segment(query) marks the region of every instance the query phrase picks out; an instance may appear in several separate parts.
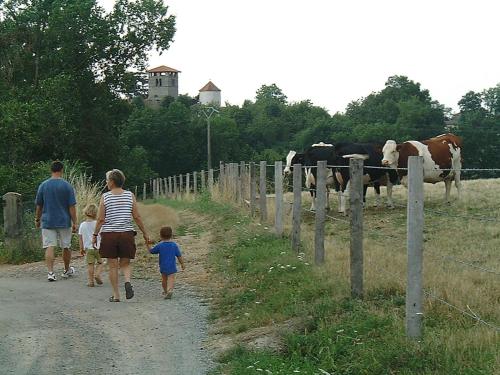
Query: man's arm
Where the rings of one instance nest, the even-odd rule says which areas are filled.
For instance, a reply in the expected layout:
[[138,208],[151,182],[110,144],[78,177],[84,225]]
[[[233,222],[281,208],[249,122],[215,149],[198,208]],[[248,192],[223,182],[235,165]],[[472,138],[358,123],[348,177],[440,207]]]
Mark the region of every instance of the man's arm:
[[77,224],[76,205],[73,205],[69,207],[69,211],[73,225],[72,223],[72,231],[75,232],[76,232],[77,228]]
[[35,216],[35,224],[36,228],[40,228],[41,216],[42,216],[43,206],[39,205],[36,205]]

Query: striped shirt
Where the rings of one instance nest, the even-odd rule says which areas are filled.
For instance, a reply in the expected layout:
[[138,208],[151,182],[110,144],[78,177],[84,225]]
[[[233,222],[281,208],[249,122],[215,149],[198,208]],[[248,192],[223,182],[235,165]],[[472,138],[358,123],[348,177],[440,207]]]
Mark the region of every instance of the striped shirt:
[[105,210],[105,221],[101,229],[101,232],[123,232],[134,231],[134,227],[132,223],[133,194],[129,191],[125,191],[121,194],[113,194],[109,192],[103,194],[103,198]]

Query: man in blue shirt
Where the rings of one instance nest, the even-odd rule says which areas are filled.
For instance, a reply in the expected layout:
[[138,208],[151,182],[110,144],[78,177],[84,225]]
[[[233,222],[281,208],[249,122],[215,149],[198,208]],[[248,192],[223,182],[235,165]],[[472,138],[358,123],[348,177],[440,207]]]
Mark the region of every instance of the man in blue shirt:
[[70,249],[72,233],[76,231],[77,226],[75,193],[73,188],[67,181],[62,178],[63,168],[63,163],[56,161],[51,164],[51,170],[52,174],[51,178],[40,184],[36,197],[36,204],[35,223],[37,228],[42,228],[42,235],[43,247],[45,250],[45,258],[48,270],[48,281],[56,281],[56,277],[53,270],[55,257],[54,252],[54,248],[59,245],[63,250],[64,271],[61,277],[66,278],[74,275],[74,268],[70,267],[71,253]]

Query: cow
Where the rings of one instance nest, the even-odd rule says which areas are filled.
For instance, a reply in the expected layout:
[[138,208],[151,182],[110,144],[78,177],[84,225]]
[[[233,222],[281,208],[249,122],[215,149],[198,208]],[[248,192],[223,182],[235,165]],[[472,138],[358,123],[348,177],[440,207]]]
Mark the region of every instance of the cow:
[[364,144],[343,142],[335,144],[335,159],[333,160],[334,170],[342,192],[340,201],[339,212],[346,213],[346,203],[350,185],[349,157],[356,156],[364,159],[363,180],[364,187],[363,198],[365,203],[367,189],[369,185],[373,185],[376,192],[376,205],[378,205],[380,200],[380,186],[385,184],[387,187],[387,204],[389,208],[393,208],[394,204],[392,198],[392,186],[398,182],[398,176],[396,172],[388,169],[384,169],[382,165],[383,154],[381,145],[377,144]]
[[[315,210],[315,192],[316,168],[307,168],[316,166],[318,161],[323,160],[327,161],[327,165],[334,166],[342,166],[339,168],[329,168],[327,172],[327,188],[333,186],[339,194],[339,212],[346,212],[345,203],[349,185],[349,162],[345,157],[351,154],[359,154],[366,155],[366,165],[381,168],[382,152],[382,146],[380,145],[346,143],[326,144],[321,142],[310,147],[303,154],[299,154],[291,150],[287,157],[287,165],[285,169],[285,175],[290,173],[292,165],[298,163],[306,165],[306,186],[311,191],[312,201],[311,210]],[[373,169],[365,168],[364,191],[364,201],[369,184],[373,186],[376,192],[377,206],[380,199],[380,183],[388,185],[388,206],[393,208],[392,195],[392,184],[397,183],[397,173],[391,170]]]
[[382,164],[391,168],[396,169],[403,185],[407,187],[407,176],[408,158],[411,156],[422,156],[424,167],[424,182],[429,183],[445,182],[445,200],[448,204],[450,200],[451,185],[454,180],[459,199],[461,194],[461,183],[460,178],[462,163],[461,149],[462,147],[462,139],[454,134],[444,134],[422,141],[408,141],[398,144],[393,140],[387,140],[383,148],[383,156]]
[[[314,144],[302,153],[298,153],[292,150],[289,152],[286,158],[286,165],[284,171],[285,176],[289,175],[292,171],[294,164],[300,164],[306,167],[305,170],[305,184],[311,195],[312,201],[310,210],[315,211],[316,182],[316,168],[310,168],[317,165],[317,161],[322,160],[329,160],[333,146],[334,145],[321,142],[320,143]],[[333,186],[338,192],[338,187],[330,169],[327,173],[327,194],[329,194],[329,188]],[[329,199],[327,199],[327,205],[329,205]]]

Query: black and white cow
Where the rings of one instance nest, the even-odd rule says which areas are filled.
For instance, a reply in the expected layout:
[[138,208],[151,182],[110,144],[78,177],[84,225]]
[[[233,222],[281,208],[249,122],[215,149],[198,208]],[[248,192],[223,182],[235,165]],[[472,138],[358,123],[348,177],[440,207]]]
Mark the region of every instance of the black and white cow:
[[[327,185],[334,187],[339,194],[339,212],[346,213],[346,203],[349,190],[349,181],[350,177],[349,168],[349,155],[362,155],[365,160],[364,165],[364,201],[365,199],[368,186],[372,185],[376,192],[376,206],[380,201],[380,185],[387,185],[387,192],[388,206],[393,208],[392,193],[392,185],[396,183],[398,179],[397,173],[391,170],[381,169],[383,154],[381,145],[373,144],[365,144],[347,143],[345,142],[332,145],[323,143],[314,145],[305,151],[299,158],[307,166],[316,166],[318,161],[323,160],[327,160],[327,165],[334,166],[340,166],[328,172],[327,177]],[[315,184],[316,174],[316,168],[306,168],[306,186],[310,189],[313,200],[311,209],[314,209]],[[287,167],[293,163],[293,156],[289,153],[289,159],[287,156]]]
[[[309,189],[312,199],[311,210],[315,211],[316,183],[316,168],[310,168],[318,165],[317,162],[323,160],[330,160],[332,156],[333,145],[321,142],[320,143],[314,144],[302,153],[298,153],[295,151],[290,151],[286,158],[286,165],[284,171],[284,175],[287,176],[292,172],[294,164],[300,164],[305,166],[305,184],[307,189]],[[327,170],[327,196],[329,193],[329,188],[334,187],[336,191],[339,191],[339,187],[335,179],[331,170]],[[327,199],[327,204],[329,208],[329,199]]]
[[372,184],[376,191],[377,205],[380,200],[380,185],[384,183],[387,187],[387,203],[389,207],[394,208],[392,197],[392,187],[398,180],[398,175],[391,170],[382,169],[382,158],[383,160],[382,146],[378,144],[365,144],[349,143],[348,142],[335,144],[335,150],[336,156],[335,165],[342,167],[334,169],[342,191],[342,195],[340,211],[346,213],[346,203],[350,184],[349,181],[350,177],[349,168],[349,156],[354,155],[359,155],[364,158],[364,195],[366,195],[368,185]]

